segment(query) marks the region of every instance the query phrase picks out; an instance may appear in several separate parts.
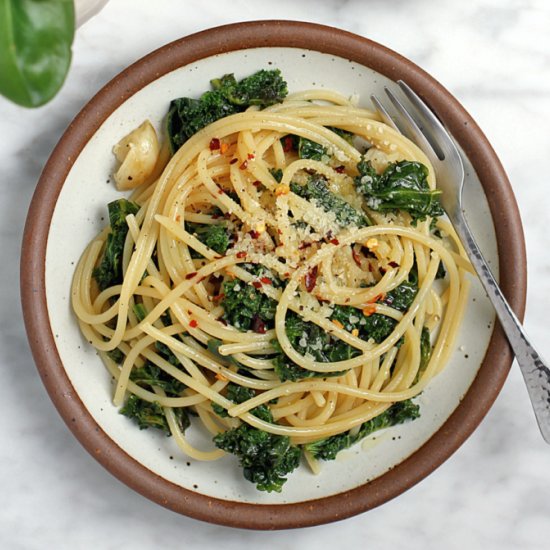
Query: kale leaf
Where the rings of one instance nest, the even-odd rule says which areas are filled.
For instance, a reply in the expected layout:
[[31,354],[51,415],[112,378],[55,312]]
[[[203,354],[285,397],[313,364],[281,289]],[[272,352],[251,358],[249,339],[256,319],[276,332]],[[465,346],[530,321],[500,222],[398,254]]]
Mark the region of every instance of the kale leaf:
[[[268,328],[272,328],[277,302],[265,295],[253,286],[238,279],[226,280],[222,285],[222,292],[223,298],[220,303],[224,309],[223,319],[238,329],[242,331],[253,329],[257,332],[265,332]],[[275,282],[275,277],[270,279]]]
[[[316,324],[304,320],[294,312],[289,312],[286,318],[285,325],[286,334],[293,348],[302,355],[310,355],[317,362],[334,362],[344,360],[357,355],[358,351],[343,342],[332,337]],[[274,370],[281,381],[295,381],[306,378],[315,377],[340,376],[343,372],[322,373],[308,370],[303,368],[292,361],[283,352],[277,340],[271,342],[280,353],[273,359]]]
[[363,159],[358,163],[357,167],[359,174],[355,179],[356,190],[365,197],[367,205],[373,210],[378,211],[404,210],[410,213],[414,221],[422,220],[429,216],[433,218],[443,215],[443,210],[439,200],[440,190],[431,190],[427,182],[428,168],[421,163],[407,160],[389,164],[381,175],[377,174],[370,162]]
[[146,362],[143,367],[134,367],[131,372],[130,379],[142,387],[149,387],[156,386],[162,389],[168,394],[179,396],[185,388],[185,385],[176,379],[166,373],[159,367],[150,362]]
[[335,212],[336,220],[341,227],[353,226],[360,227],[368,225],[367,219],[365,215],[357,210],[342,198],[330,191],[326,180],[323,175],[313,174],[309,179],[306,185],[301,185],[294,183],[290,184],[291,191],[309,201],[313,201],[327,212]]
[[[132,394],[128,398],[124,406],[120,409],[120,413],[135,421],[138,425],[140,429],[146,429],[150,427],[160,429],[170,436],[171,434],[162,406],[157,402],[148,402]],[[190,422],[185,409],[180,407],[173,409],[178,424],[182,432],[189,426]]]
[[375,431],[416,419],[420,416],[419,406],[415,404],[410,400],[398,402],[394,404],[381,414],[362,424],[357,434],[353,435],[349,431],[345,433],[332,436],[328,438],[312,442],[305,445],[305,450],[311,453],[314,458],[325,460],[333,460],[341,450],[348,448]]
[[[256,394],[253,389],[242,386],[230,382],[226,387],[226,397],[234,403],[239,404],[253,398]],[[272,422],[273,420],[271,413],[267,404],[262,404],[250,411],[251,413],[259,418],[268,422]],[[228,416],[227,410],[223,407],[215,403],[212,403],[212,408],[219,416],[224,417]]]
[[[300,316],[293,312],[288,313],[285,324],[287,336],[293,348],[302,355],[309,354],[316,362],[334,362],[347,360],[357,356],[359,351],[346,343],[327,333],[317,325],[303,320]],[[335,305],[329,320],[339,322],[348,333],[356,330],[359,337],[364,340],[373,339],[376,343],[380,343],[390,335],[398,322],[387,316],[377,313],[366,315],[359,309],[353,306]],[[271,342],[279,352],[273,360],[274,370],[281,381],[295,381],[306,378],[314,377],[339,376],[343,372],[322,373],[306,370],[289,359],[283,352],[277,340]],[[380,301],[402,312],[408,310],[416,295],[418,288],[416,279],[413,274],[410,279],[386,294]]]
[[299,158],[304,159],[309,159],[319,161],[323,160],[323,157],[327,157],[327,152],[326,148],[319,144],[315,142],[305,138],[300,137],[298,143],[298,152]]
[[111,231],[108,235],[105,248],[100,265],[93,270],[93,275],[101,291],[122,282],[122,258],[124,246],[128,230],[128,226],[126,222],[126,217],[130,214],[136,214],[139,210],[140,206],[125,199],[119,199],[108,204],[108,209]]
[[243,423],[238,427],[219,434],[214,437],[214,442],[217,447],[235,455],[239,458],[239,463],[243,470],[243,474],[246,479],[256,484],[257,490],[281,492],[283,484],[288,480],[284,477],[298,467],[300,459],[301,451],[299,447],[291,445],[289,437],[266,432]]
[[203,128],[219,119],[245,110],[252,105],[266,107],[282,101],[288,93],[287,85],[279,70],[262,70],[238,82],[233,75],[229,74],[211,81],[212,90],[204,93],[199,99],[185,98],[174,99],[170,105],[167,117],[167,127],[170,145],[173,153],[183,145],[190,137]]
[[224,255],[230,243],[230,235],[225,225],[221,224],[197,224],[186,222],[185,227],[187,231],[195,236],[202,243],[219,254]]

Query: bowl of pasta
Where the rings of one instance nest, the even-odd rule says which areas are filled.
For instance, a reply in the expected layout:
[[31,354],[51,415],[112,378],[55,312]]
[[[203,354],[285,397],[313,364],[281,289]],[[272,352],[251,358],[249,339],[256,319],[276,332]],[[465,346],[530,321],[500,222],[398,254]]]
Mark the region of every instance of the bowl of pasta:
[[520,219],[509,182],[492,148],[474,121],[442,86],[410,61],[372,41],[337,29],[301,22],[263,21],[224,26],[186,37],[155,51],[121,73],[88,103],[66,131],[45,167],[30,208],[23,245],[22,298],[28,336],[43,383],[66,423],[86,449],[114,475],[153,501],[188,516],[225,525],[261,529],[299,527],[334,521],[371,509],[402,493],[445,461],[475,429],[496,398],[513,360],[489,303],[441,206],[434,171],[421,149],[381,121],[368,97],[404,79],[435,111],[460,145],[467,171],[466,214],[495,272],[505,249],[507,270],[500,269],[500,284],[513,307],[522,315],[525,302],[525,253]]

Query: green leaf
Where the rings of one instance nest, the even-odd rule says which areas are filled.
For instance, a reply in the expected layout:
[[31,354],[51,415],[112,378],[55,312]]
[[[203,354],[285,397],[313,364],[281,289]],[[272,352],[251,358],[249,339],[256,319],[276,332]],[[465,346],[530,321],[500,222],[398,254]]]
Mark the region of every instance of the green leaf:
[[53,98],[63,84],[71,62],[71,48],[74,36],[75,18],[73,0],[0,0],[0,93],[15,103],[27,107],[38,107]]

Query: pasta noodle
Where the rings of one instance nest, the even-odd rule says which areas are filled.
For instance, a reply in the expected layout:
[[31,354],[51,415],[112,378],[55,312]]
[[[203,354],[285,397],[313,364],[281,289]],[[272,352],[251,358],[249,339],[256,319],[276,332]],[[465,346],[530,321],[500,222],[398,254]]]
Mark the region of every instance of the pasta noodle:
[[[380,210],[357,192],[358,163],[367,162],[379,175],[391,164],[406,160],[426,166],[429,190],[436,190],[435,175],[425,154],[414,144],[382,122],[374,112],[356,106],[336,92],[313,90],[291,95],[282,102],[261,110],[254,108],[217,120],[191,137],[172,157],[156,181],[145,181],[159,161],[148,153],[146,167],[130,200],[139,206],[123,218],[127,226],[121,260],[122,282],[100,289],[95,277],[113,230],[106,229],[89,244],[77,266],[72,289],[72,304],[84,336],[97,350],[116,382],[114,404],[122,407],[130,394],[161,409],[174,440],[186,455],[199,460],[215,460],[225,453],[220,448],[196,449],[190,444],[175,414],[181,409],[192,411],[200,425],[214,436],[244,424],[276,436],[288,437],[291,445],[305,445],[347,432],[353,438],[365,423],[380,416],[394,404],[414,398],[442,370],[452,351],[467,297],[469,264],[450,225],[442,219],[416,218],[403,209]],[[343,222],[325,203],[302,192],[313,178],[320,179],[327,195],[365,219],[367,223]],[[232,321],[245,313],[247,295],[273,307],[272,317],[253,314],[248,327]],[[219,253],[203,234],[214,226],[228,238],[227,249]],[[381,338],[370,337],[363,327],[375,321],[391,328]],[[392,300],[404,286],[414,287],[408,305],[400,308]],[[301,157],[295,142],[317,146],[321,154]],[[231,318],[226,300],[229,289],[242,303]],[[159,382],[144,383],[135,373],[154,368]],[[248,399],[231,399],[230,386],[247,389]],[[290,334],[291,322],[311,332]],[[305,454],[313,469],[319,467],[311,452]],[[148,140],[160,149],[147,123]],[[270,410],[267,418],[255,412],[263,406]],[[326,351],[316,351],[316,334]],[[447,273],[442,280],[440,263]]]

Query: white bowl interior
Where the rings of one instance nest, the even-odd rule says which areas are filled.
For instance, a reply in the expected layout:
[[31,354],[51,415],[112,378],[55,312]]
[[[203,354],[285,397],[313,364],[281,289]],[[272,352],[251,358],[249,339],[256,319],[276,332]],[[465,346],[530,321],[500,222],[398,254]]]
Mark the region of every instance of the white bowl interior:
[[[171,99],[183,96],[195,97],[208,88],[210,79],[233,71],[239,79],[263,68],[280,68],[292,92],[317,87],[331,88],[347,95],[358,94],[362,105],[368,106],[370,93],[383,94],[383,86],[394,87],[394,83],[377,72],[345,59],[312,51],[292,48],[258,48],[232,52],[207,58],[176,70],[151,83],[133,96],[111,114],[87,144],[75,162],[60,193],[51,222],[46,255],[46,295],[51,325],[58,351],[69,379],[88,411],[104,432],[123,450],[148,469],[179,486],[216,498],[252,503],[293,503],[333,495],[359,486],[383,474],[411,455],[433,435],[453,412],[475,377],[484,356],[493,328],[494,312],[477,280],[473,280],[467,311],[450,363],[417,399],[422,415],[420,419],[373,435],[351,449],[342,452],[335,461],[324,463],[322,472],[315,477],[305,464],[290,476],[281,494],[258,492],[252,484],[245,480],[235,458],[230,455],[217,462],[198,462],[182,455],[173,440],[151,430],[140,431],[111,404],[112,390],[110,377],[96,353],[82,336],[70,305],[70,288],[75,266],[85,246],[108,223],[106,203],[120,197],[110,177],[114,166],[112,146],[148,117],[159,130]],[[473,169],[467,165],[466,212],[481,248],[496,272],[498,265],[495,234],[486,197]],[[198,429],[190,428],[191,438],[209,449],[214,444]]]

